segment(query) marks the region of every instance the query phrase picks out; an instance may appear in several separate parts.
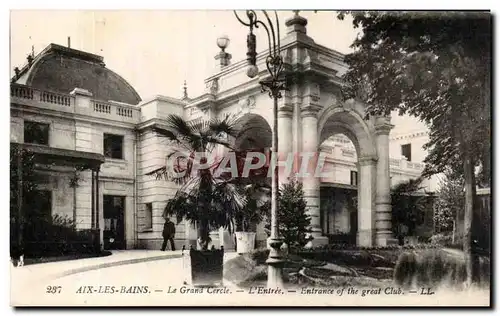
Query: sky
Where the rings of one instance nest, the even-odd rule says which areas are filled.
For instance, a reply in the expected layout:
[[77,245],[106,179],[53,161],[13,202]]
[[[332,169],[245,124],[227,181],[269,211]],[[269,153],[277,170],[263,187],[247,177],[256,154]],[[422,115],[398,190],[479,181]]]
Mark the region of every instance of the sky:
[[[204,79],[215,73],[217,64],[214,57],[220,51],[215,42],[220,35],[227,35],[231,41],[226,51],[231,54],[233,63],[246,58],[246,37],[248,29],[237,21],[232,11],[180,11],[168,10],[130,11],[11,11],[11,69],[26,63],[26,56],[33,48],[36,54],[52,43],[67,46],[67,37],[71,37],[71,47],[103,56],[107,67],[124,77],[138,92],[143,99],[159,94],[174,97],[181,97],[184,79],[187,81],[189,97],[195,97],[204,92]],[[321,44],[343,53],[349,53],[350,45],[357,33],[350,20],[338,21],[334,11],[304,11],[299,14],[308,19],[308,34]],[[261,27],[256,33],[258,52],[268,47],[267,37]],[[282,38],[286,33],[285,20],[293,16],[293,11],[279,11],[280,27]],[[243,11],[239,15],[244,17]]]
[[[249,29],[238,22],[232,11],[198,10],[104,10],[98,11],[30,10],[11,11],[10,46],[10,70],[12,76],[14,67],[20,67],[26,63],[26,56],[33,50],[38,53],[51,43],[67,46],[69,36],[71,47],[103,56],[107,67],[120,75],[135,88],[143,100],[159,95],[181,98],[183,94],[183,85],[186,80],[189,97],[194,98],[204,93],[205,87],[204,80],[217,72],[218,64],[214,57],[220,50],[216,44],[217,38],[223,35],[229,36],[230,43],[226,51],[232,55],[232,62],[235,63],[246,58],[246,37]],[[352,51],[350,45],[360,31],[352,27],[352,20],[348,17],[342,21],[338,20],[334,11],[302,11],[298,14],[308,19],[307,32],[316,42],[345,54]],[[394,116],[392,122],[399,128],[394,132],[403,133],[414,130],[419,130],[424,126],[413,119]],[[278,11],[281,37],[286,35],[285,21],[294,15],[293,11]],[[258,52],[264,50],[268,45],[267,36],[261,27],[256,30]],[[239,11],[240,17],[245,18],[244,11]]]

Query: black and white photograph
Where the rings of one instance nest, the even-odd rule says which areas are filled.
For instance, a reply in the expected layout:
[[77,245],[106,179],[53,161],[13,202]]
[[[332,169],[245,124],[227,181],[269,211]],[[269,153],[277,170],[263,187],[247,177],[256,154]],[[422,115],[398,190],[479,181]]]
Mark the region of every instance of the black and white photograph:
[[131,306],[148,307],[192,306],[403,307],[491,307],[493,223],[492,218],[492,135],[493,13],[489,11],[282,9],[169,10],[165,9],[123,10],[11,10],[9,35],[10,123],[10,304],[14,307],[60,306],[81,307]]

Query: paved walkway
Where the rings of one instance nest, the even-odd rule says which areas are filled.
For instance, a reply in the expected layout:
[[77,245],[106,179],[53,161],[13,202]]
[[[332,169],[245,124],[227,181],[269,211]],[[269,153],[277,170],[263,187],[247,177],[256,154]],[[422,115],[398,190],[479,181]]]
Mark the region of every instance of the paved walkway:
[[18,275],[26,275],[30,277],[38,276],[37,278],[42,275],[50,279],[56,277],[103,268],[136,263],[173,258],[178,258],[182,257],[182,251],[170,251],[164,252],[157,250],[118,250],[113,252],[109,256],[89,258],[45,263],[33,264],[14,268],[11,264],[11,274]]
[[[82,286],[102,286],[114,285],[118,288],[123,286],[142,285],[149,285],[152,292],[158,289],[165,291],[171,286],[178,288],[185,284],[190,284],[190,268],[189,251],[183,256],[181,251],[162,252],[157,250],[129,250],[125,251],[113,251],[112,255],[105,257],[91,258],[76,260],[45,263],[15,268],[11,266],[11,303],[18,305],[60,305],[63,296],[47,293],[49,286],[59,286],[67,295],[74,294]],[[85,304],[86,296],[77,295],[68,300],[75,304]],[[224,262],[238,255],[233,252],[225,252]],[[106,305],[106,296],[101,296],[102,304]],[[225,282],[224,286],[233,287],[234,285]],[[124,296],[124,303],[127,303],[127,296]]]
[[[113,267],[170,259],[180,259],[175,261],[175,265],[182,265],[189,261],[189,252],[185,251],[186,260],[179,260],[183,258],[182,251],[168,251],[164,252],[159,250],[121,250],[119,251],[112,251],[112,254],[108,256],[44,263],[22,266],[24,267],[14,267],[10,263],[11,278],[11,282],[22,283],[28,284],[36,280],[40,282],[46,282],[72,275],[95,270],[100,270]],[[233,252],[225,252],[224,262],[238,255]]]

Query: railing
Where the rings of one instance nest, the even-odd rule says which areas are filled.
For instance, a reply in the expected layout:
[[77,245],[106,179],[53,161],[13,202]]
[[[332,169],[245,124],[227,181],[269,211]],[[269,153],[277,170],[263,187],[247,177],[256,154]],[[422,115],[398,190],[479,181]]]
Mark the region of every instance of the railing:
[[71,106],[71,97],[65,95],[53,93],[51,92],[41,91],[40,96],[40,101],[54,104],[58,104],[66,106]]
[[28,99],[32,100],[33,98],[33,89],[29,87],[16,85],[11,85],[11,97],[15,97]]
[[399,159],[394,158],[390,158],[389,160],[390,166],[400,167],[401,165],[401,160]]
[[11,84],[11,97],[33,100],[39,101],[44,103],[48,103],[66,106],[71,106],[73,97],[68,95],[61,94],[47,91],[42,91],[23,85]]
[[93,101],[94,107],[94,112],[102,113],[106,114],[110,114],[111,112],[111,105],[106,103],[102,103],[98,101]]
[[[88,110],[88,100],[80,99],[86,97],[83,96],[57,93],[48,91],[42,91],[28,86],[17,84],[11,84],[11,98],[17,98],[14,102],[34,106],[39,106],[45,108],[51,108],[56,111],[59,109],[65,112],[74,112],[99,117],[107,117],[119,121],[132,121],[140,117],[138,113],[140,109],[131,105],[95,100],[91,100],[90,114]],[[52,104],[56,106],[51,107]]]
[[127,117],[133,118],[133,110],[129,108],[125,108],[123,107],[117,106],[116,110],[116,114],[120,116]]
[[[356,155],[356,151],[351,149],[344,148],[338,147],[333,147],[326,145],[320,147],[321,152],[327,153],[327,157],[328,161],[332,162],[345,160],[346,163],[355,163]],[[425,165],[424,163],[413,162],[409,162],[405,159],[393,158],[389,158],[389,164],[390,168],[395,168],[404,171],[413,173],[420,172],[424,169]]]
[[422,170],[424,169],[424,164],[420,163],[408,162],[407,160],[407,168],[411,169]]
[[110,102],[105,102],[94,100],[92,101],[93,105],[93,109],[95,113],[96,112],[100,114],[113,114],[113,113],[120,117],[129,118],[133,118],[134,116],[134,108],[125,106],[118,105]]

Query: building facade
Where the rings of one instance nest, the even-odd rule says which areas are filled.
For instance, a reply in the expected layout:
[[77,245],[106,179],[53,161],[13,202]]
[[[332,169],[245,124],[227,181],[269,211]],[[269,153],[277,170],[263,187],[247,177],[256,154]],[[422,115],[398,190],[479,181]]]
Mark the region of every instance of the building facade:
[[[238,125],[248,128],[248,133],[233,141],[238,149],[271,148],[272,100],[262,92],[258,80],[266,77],[264,54],[259,54],[257,62],[260,72],[256,80],[246,77],[246,60],[230,64],[230,57],[218,58],[220,69],[206,79],[206,92],[197,98],[157,96],[142,100],[133,87],[117,74],[105,67],[103,57],[58,45],[52,44],[36,56],[29,56],[27,64],[16,72],[11,84],[11,144],[24,144],[49,157],[58,157],[58,165],[39,164],[39,170],[46,175],[39,187],[48,196],[47,213],[64,215],[73,219],[79,229],[99,228],[104,248],[116,249],[144,248],[159,249],[162,241],[163,211],[168,200],[179,189],[175,183],[145,175],[163,165],[172,145],[152,131],[154,127],[163,126],[168,115],[177,114],[188,120],[206,120],[231,114],[238,118]],[[364,119],[364,105],[354,101],[342,102],[340,92],[341,76],[346,70],[342,54],[316,43],[306,32],[307,20],[297,15],[286,22],[288,30],[281,42],[287,76],[295,79],[279,102],[279,153],[322,152],[327,155],[323,178],[306,177],[303,181],[315,244],[327,243],[329,235],[348,234],[353,242],[363,246],[386,245],[394,241],[391,230],[390,187],[399,182],[418,177],[423,169],[425,151],[421,148],[428,138],[425,129],[406,131],[392,124],[389,117]],[[180,222],[176,230],[176,246],[195,244],[196,231],[190,223]],[[229,250],[234,246],[233,239],[225,230],[212,233],[213,242],[217,245],[224,243]],[[93,168],[80,168],[63,161],[92,154]],[[262,224],[257,226],[257,240],[264,245],[267,237]],[[426,182],[426,190],[435,191],[435,180]],[[352,197],[357,197],[357,202],[352,204]]]

